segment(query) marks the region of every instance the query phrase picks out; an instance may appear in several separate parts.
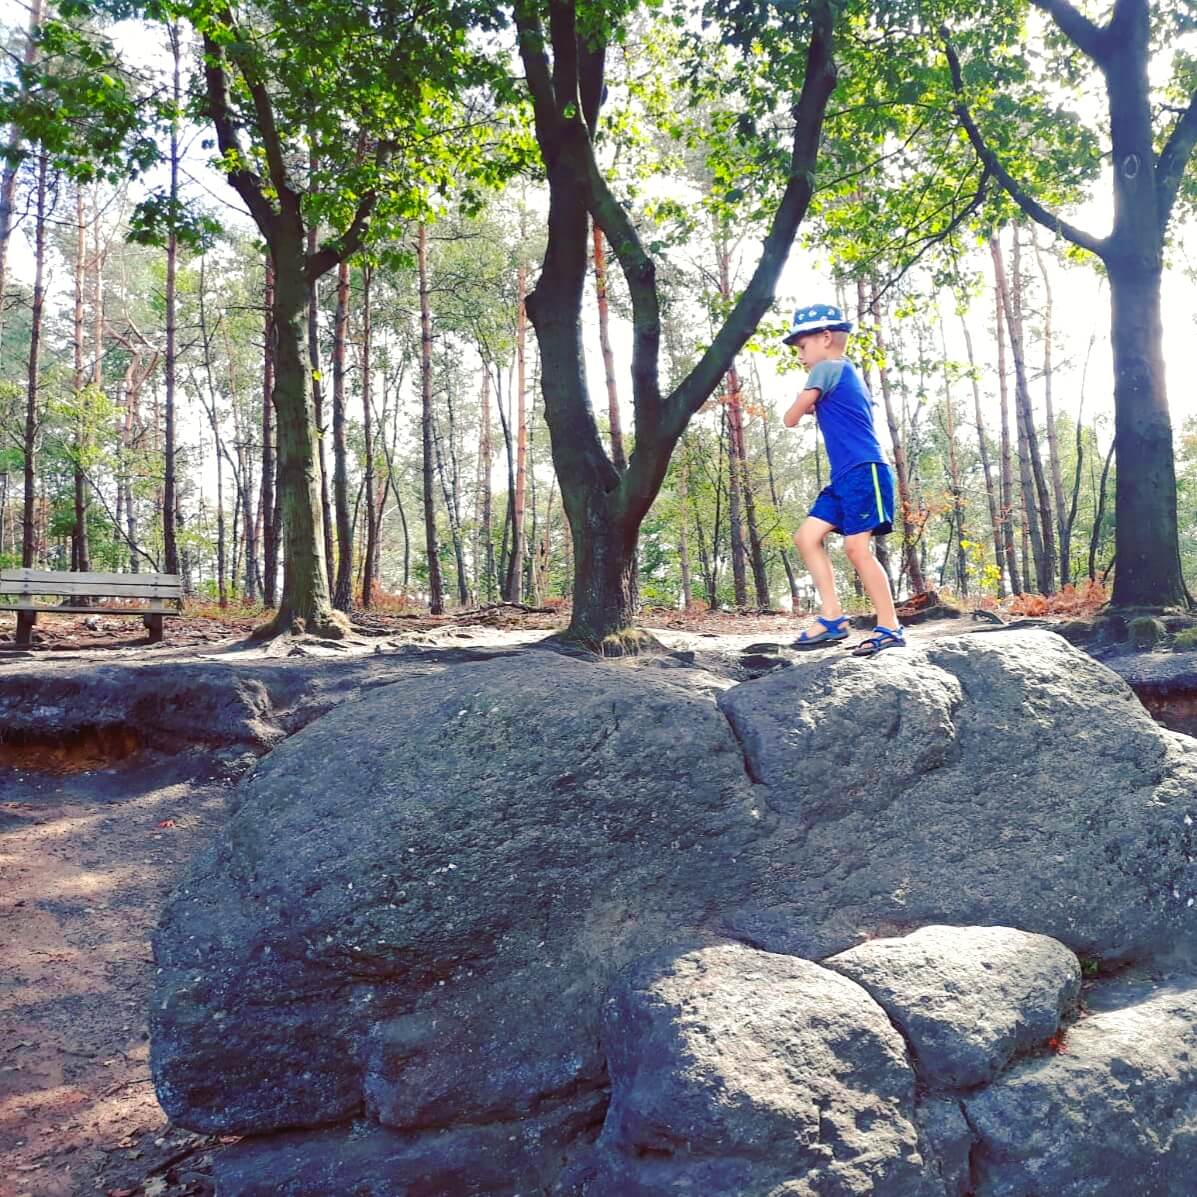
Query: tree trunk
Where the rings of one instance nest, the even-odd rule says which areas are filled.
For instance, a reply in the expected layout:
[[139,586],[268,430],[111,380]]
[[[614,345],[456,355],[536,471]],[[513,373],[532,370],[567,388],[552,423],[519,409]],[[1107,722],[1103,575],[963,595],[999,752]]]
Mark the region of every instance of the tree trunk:
[[274,319],[276,357],[274,395],[277,433],[279,490],[283,532],[283,590],[277,616],[266,632],[289,630],[298,619],[310,633],[330,635],[343,634],[343,625],[333,618],[324,551],[317,423],[314,416],[310,374],[305,359],[307,352],[305,314],[310,299],[302,234],[298,226],[279,231],[275,259],[275,296]]
[[46,245],[48,157],[44,150],[37,158],[35,246],[35,271],[32,301],[30,342],[27,372],[26,406],[23,445],[24,486],[23,501],[22,566],[31,569],[35,563],[36,543],[35,524],[36,490],[35,456],[38,425],[38,404],[40,349],[45,293],[44,281]]
[[1006,596],[1002,527],[998,511],[998,499],[996,495],[982,408],[981,393],[971,333],[966,319],[962,313],[961,319],[972,383],[975,416],[979,450],[985,482],[988,509],[995,556],[995,565],[998,573],[997,588],[999,600]]
[[490,396],[490,369],[484,359],[480,419],[481,429],[480,458],[481,509],[480,530],[484,576],[479,591],[486,601],[493,601],[496,593],[496,577],[492,526],[493,520],[493,499],[491,478],[493,453]]
[[263,575],[263,604],[272,609],[277,603],[278,545],[278,528],[275,522],[275,457],[273,417],[274,401],[275,339],[273,316],[275,282],[273,264],[268,251],[265,263],[264,339],[263,366],[261,477],[260,500],[262,515]]
[[[781,506],[777,489],[771,440],[770,421],[766,415],[762,414],[761,422],[766,461],[769,490],[775,517],[779,519],[781,515]],[[791,599],[796,604],[800,597],[794,570],[789,554],[786,549],[780,549],[779,553],[787,579]],[[762,388],[758,371],[754,361],[753,368],[753,377],[756,393],[761,394]],[[860,315],[865,315],[862,281],[859,292],[861,301]]]
[[955,575],[958,593],[963,597],[967,595],[967,562],[964,495],[957,452],[955,403],[951,387],[946,340],[946,334],[941,312],[939,324],[944,383],[945,436],[947,441],[949,482],[951,491],[954,516],[956,559]]
[[[454,553],[459,604],[462,608],[469,606],[469,591],[456,491],[457,487],[455,470],[451,472],[446,463],[446,453],[443,436],[434,414],[433,423],[433,446],[436,469],[446,510]],[[450,443],[452,439],[452,422],[450,405]]]
[[352,595],[353,536],[350,521],[348,490],[348,456],[345,400],[346,346],[348,320],[350,268],[346,260],[338,265],[336,310],[334,325],[332,411],[334,465],[333,487],[336,519],[337,561],[332,605],[341,612],[350,610]]
[[725,395],[725,408],[728,432],[728,488],[729,504],[728,515],[734,598],[737,608],[743,609],[747,606],[746,555],[743,531],[743,507],[741,486],[740,457],[738,430],[738,396],[733,399],[730,388],[733,384],[734,371],[729,371],[727,378],[728,391]]
[[1115,259],[1108,264],[1112,311],[1111,340],[1114,358],[1115,444],[1115,553],[1117,562],[1112,599],[1115,606],[1189,606],[1179,562],[1175,474],[1171,420],[1167,403],[1160,306],[1160,271]]
[[418,260],[421,333],[421,362],[423,493],[425,536],[431,614],[444,613],[443,584],[439,559],[434,498],[434,457],[432,415],[432,402],[431,317],[429,303],[429,285],[427,259],[427,227],[421,222],[418,231]]
[[618,470],[626,469],[626,457],[623,444],[622,430],[614,363],[609,331],[609,306],[607,294],[607,271],[602,230],[595,224],[593,228],[593,250],[600,344],[606,384],[612,460]]
[[1011,466],[1011,443],[1009,427],[1009,413],[1004,306],[1004,271],[1002,265],[1000,244],[996,237],[991,237],[989,243],[994,270],[995,321],[997,349],[997,365],[1001,418],[1000,451],[1001,455],[1000,472],[1002,537],[1011,592],[1016,595],[1024,592],[1016,555],[1013,522],[1013,490]]
[[226,537],[226,525],[223,498],[223,454],[216,415],[215,396],[213,394],[212,427],[215,450],[217,522],[217,560],[218,604],[221,609],[227,608],[228,602],[226,561],[227,554]]
[[520,603],[522,595],[523,566],[525,551],[525,512],[527,477],[526,363],[526,268],[521,262],[517,282],[518,298],[516,348],[517,371],[515,428],[516,454],[515,488],[512,511],[512,547],[508,565],[506,595],[508,602]]
[[[86,238],[82,185],[76,185],[76,200],[77,237],[75,262],[73,339],[74,357],[73,389],[76,406],[73,473],[74,519],[72,538],[72,567],[74,571],[89,572],[90,563],[84,459],[88,437],[88,401],[85,394],[84,347],[84,288],[86,268]],[[80,605],[87,605],[87,599],[80,599]],[[168,297],[170,281],[168,273]]]
[[1040,247],[1036,226],[1032,224],[1032,245],[1043,281],[1045,295],[1043,345],[1044,361],[1043,365],[1045,409],[1051,483],[1056,520],[1057,542],[1059,549],[1059,579],[1061,587],[1070,585],[1070,530],[1068,526],[1058,444],[1058,433],[1054,411],[1052,386],[1053,380],[1053,298],[1049,270]]
[[180,567],[176,524],[177,518],[175,402],[177,356],[176,338],[177,334],[177,269],[178,249],[177,222],[179,183],[179,120],[181,97],[180,61],[181,49],[177,22],[167,26],[172,56],[172,109],[169,157],[170,226],[167,243],[165,295],[166,340],[164,370],[165,408],[164,482],[163,489],[163,544],[165,573],[180,574]]
[[687,513],[689,470],[687,447],[683,438],[678,469],[678,502],[679,544],[678,548],[681,584],[682,610],[687,611],[691,608],[693,600],[688,541],[688,520]]
[[362,389],[365,466],[364,480],[366,520],[366,544],[363,561],[362,608],[368,610],[372,603],[376,578],[375,571],[376,548],[379,530],[374,491],[374,454],[372,417],[372,327],[371,293],[373,266],[365,264],[362,275]]
[[1105,513],[1108,477],[1111,464],[1115,456],[1116,438],[1105,456],[1098,489],[1094,521],[1090,539],[1088,558],[1088,576],[1091,582],[1096,580],[1096,559],[1100,546]]
[[[878,370],[886,417],[891,439],[898,493],[903,559],[911,594],[921,594],[927,589],[917,551],[918,531],[915,525],[913,501],[905,448],[895,408],[887,365],[880,364]],[[875,282],[871,290],[871,308],[874,336],[884,364],[885,343],[881,319],[881,305]]]
[[[323,377],[321,367],[319,341],[319,312],[320,300],[318,279],[312,278],[308,284],[307,311],[307,345],[310,367],[310,382],[311,400],[317,440],[317,461],[319,472],[319,496],[322,516],[320,529],[323,540],[323,558],[327,576],[327,591],[332,594],[335,584],[334,567],[333,522],[328,482]],[[316,252],[318,237],[318,226],[314,223],[307,229],[307,252],[309,256]]]
[[[532,100],[536,136],[549,185],[548,237],[541,273],[526,306],[540,345],[542,387],[555,467],[570,524],[575,560],[574,602],[567,637],[605,651],[630,645],[627,631],[636,611],[635,559],[638,530],[663,481],[674,448],[693,414],[705,403],[772,302],[775,284],[809,200],[823,114],[836,80],[831,59],[833,12],[822,0],[811,5],[812,33],[801,95],[794,106],[795,134],[787,181],[751,281],[698,363],[667,397],[661,394],[659,372],[661,321],[654,262],[642,246],[626,212],[608,188],[595,158],[592,138],[602,100],[604,49],[600,35],[580,34],[575,4],[550,5],[551,33],[546,37],[532,8],[518,5],[515,13],[521,55]],[[589,219],[591,212],[620,261],[633,307],[632,396],[636,414],[635,447],[624,474],[617,470],[604,449],[585,386],[580,319],[588,263]],[[542,48],[555,49],[551,71]]]
[[1016,376],[1016,396],[1022,417],[1029,458],[1030,475],[1033,487],[1025,492],[1025,501],[1030,517],[1030,529],[1035,556],[1037,579],[1041,593],[1050,594],[1056,590],[1056,541],[1050,495],[1043,469],[1025,365],[1025,339],[1023,333],[1021,238],[1019,230],[1015,225],[1013,252],[1013,287],[1007,291],[1007,323],[1010,330]]

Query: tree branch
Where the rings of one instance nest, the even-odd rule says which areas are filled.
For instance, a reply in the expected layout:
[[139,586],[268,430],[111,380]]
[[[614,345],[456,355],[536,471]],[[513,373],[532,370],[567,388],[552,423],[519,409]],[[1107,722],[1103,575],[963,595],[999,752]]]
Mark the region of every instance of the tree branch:
[[1072,43],[1100,66],[1104,66],[1108,57],[1108,29],[1099,28],[1067,0],[1030,0],[1034,5],[1052,17],[1059,28]]
[[538,142],[543,146],[555,143],[559,120],[555,95],[545,48],[544,32],[538,15],[530,4],[518,3],[513,10],[518,35],[519,51],[532,101]]
[[567,0],[549,0],[549,26],[553,52],[552,75],[553,89],[560,109],[572,103],[580,103],[579,89],[578,50],[576,4]]
[[1160,236],[1164,236],[1181,181],[1197,142],[1197,91],[1194,91],[1189,104],[1174,126],[1156,163],[1155,174]]
[[1107,251],[1107,239],[1099,239],[1050,212],[1024,190],[1010,174],[987,144],[970,114],[964,99],[964,91],[959,60],[945,27],[941,27],[941,34],[957,98],[954,104],[954,109],[976,153],[988,171],[1001,185],[1022,210],[1046,228],[1103,259]]
[[203,37],[204,51],[204,72],[209,113],[214,125],[218,144],[223,156],[236,162],[238,166],[227,174],[230,183],[246,205],[260,231],[268,238],[277,215],[266,197],[262,181],[256,173],[245,166],[245,159],[231,105],[223,50],[206,32]]
[[[745,290],[698,363],[665,401],[665,434],[670,446],[709,396],[772,303],[776,283],[813,194],[816,162],[826,107],[838,79],[833,57],[834,17],[830,0],[813,0],[812,11],[813,26],[802,89],[794,110],[795,128],[788,182],[764,243],[759,262]],[[640,450],[639,439],[629,466],[629,475],[638,468],[637,457]]]
[[599,114],[605,93],[605,45],[591,50],[582,44],[578,49],[579,61],[579,93],[583,118],[592,139],[596,134]]
[[[309,282],[315,281],[333,267],[359,251],[365,242],[378,197],[377,189],[372,188],[362,196],[350,225],[341,236],[307,257],[305,265],[305,274]],[[392,141],[384,141],[379,143],[375,153],[375,167],[380,170],[394,153],[395,145]]]

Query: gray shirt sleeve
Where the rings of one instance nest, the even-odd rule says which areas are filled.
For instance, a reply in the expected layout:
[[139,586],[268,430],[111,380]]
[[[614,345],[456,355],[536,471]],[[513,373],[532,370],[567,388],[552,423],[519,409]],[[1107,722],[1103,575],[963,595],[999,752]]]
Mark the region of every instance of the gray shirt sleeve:
[[810,372],[806,381],[804,389],[818,389],[824,396],[838,383],[843,370],[843,359],[827,359],[817,363]]

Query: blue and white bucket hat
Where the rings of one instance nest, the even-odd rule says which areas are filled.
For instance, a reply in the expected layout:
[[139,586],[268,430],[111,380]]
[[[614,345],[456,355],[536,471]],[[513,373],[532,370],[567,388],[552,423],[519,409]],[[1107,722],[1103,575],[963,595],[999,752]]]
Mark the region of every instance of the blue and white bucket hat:
[[844,318],[842,311],[836,305],[824,304],[813,304],[796,309],[793,319],[791,329],[782,342],[787,345],[793,345],[797,337],[807,333],[825,330],[852,332],[853,322]]

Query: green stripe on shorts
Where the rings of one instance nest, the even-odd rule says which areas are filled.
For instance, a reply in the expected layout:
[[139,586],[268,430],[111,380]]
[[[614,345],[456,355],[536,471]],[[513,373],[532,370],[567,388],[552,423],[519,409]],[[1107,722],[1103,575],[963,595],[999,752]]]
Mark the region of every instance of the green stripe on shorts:
[[878,519],[879,523],[884,523],[886,520],[879,483],[879,480],[876,463],[871,464],[877,508]]

